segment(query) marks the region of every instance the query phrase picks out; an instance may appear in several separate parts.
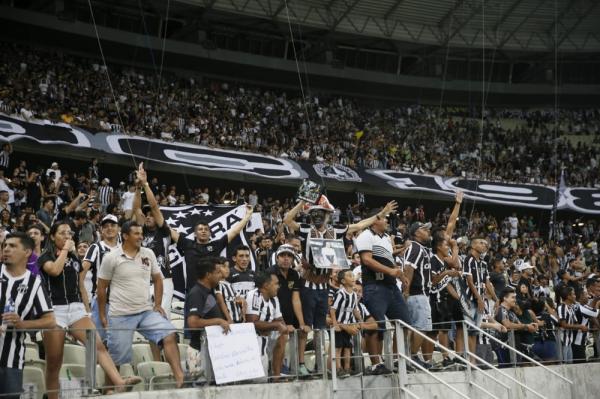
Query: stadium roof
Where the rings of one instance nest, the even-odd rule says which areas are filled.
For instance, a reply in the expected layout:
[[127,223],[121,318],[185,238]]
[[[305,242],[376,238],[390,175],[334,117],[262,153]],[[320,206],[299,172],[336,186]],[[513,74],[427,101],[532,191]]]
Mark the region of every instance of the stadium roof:
[[205,9],[267,19],[279,24],[287,24],[289,15],[291,23],[320,30],[325,34],[342,33],[386,39],[402,44],[415,44],[433,46],[432,52],[436,48],[481,48],[484,41],[487,48],[495,48],[501,51],[554,52],[556,42],[559,51],[588,52],[600,52],[600,1],[596,0],[178,0],[176,2],[199,6]]

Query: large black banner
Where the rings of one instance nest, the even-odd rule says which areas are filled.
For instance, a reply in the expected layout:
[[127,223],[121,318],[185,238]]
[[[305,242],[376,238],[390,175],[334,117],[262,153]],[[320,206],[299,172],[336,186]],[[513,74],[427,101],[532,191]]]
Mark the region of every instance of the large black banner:
[[[301,179],[308,178],[322,183],[332,190],[351,191],[386,196],[426,193],[434,198],[450,199],[458,188],[463,190],[467,198],[482,202],[521,207],[530,207],[549,210],[553,207],[556,188],[542,185],[495,182],[455,177],[445,177],[384,169],[355,169],[342,165],[333,165],[303,161],[296,162],[288,159],[244,152],[211,148],[193,144],[177,143],[119,134],[94,133],[62,123],[53,123],[46,121],[32,122],[0,115],[0,137],[7,141],[32,140],[45,145],[72,146],[119,156],[133,157],[139,160],[148,159],[166,165],[172,165],[212,177],[227,177],[222,173],[249,176],[262,183],[273,184],[284,181],[291,185],[299,184]],[[600,188],[569,187],[560,194],[557,209],[567,209],[582,213],[600,214]]]

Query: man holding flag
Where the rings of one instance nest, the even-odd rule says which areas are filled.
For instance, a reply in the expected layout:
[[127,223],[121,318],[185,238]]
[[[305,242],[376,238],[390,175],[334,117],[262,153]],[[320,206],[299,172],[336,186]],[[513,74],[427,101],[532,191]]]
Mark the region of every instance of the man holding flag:
[[246,205],[246,212],[243,218],[223,235],[222,238],[211,240],[212,234],[207,220],[198,220],[193,226],[193,230],[195,236],[193,240],[181,235],[179,231],[175,229],[171,229],[171,235],[173,242],[177,244],[177,248],[184,257],[186,266],[186,293],[194,285],[198,278],[197,267],[200,260],[207,257],[218,257],[231,241],[241,233],[252,217],[253,209],[250,205]]

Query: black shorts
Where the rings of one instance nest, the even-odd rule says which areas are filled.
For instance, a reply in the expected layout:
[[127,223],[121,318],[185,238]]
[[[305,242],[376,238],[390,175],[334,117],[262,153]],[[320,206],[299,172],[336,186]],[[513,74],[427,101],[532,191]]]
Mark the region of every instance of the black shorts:
[[463,320],[463,314],[459,302],[445,291],[440,294],[440,297],[438,301],[437,295],[430,295],[430,301],[432,316],[433,331],[446,331],[452,329],[452,322],[459,322]]
[[335,347],[338,348],[352,348],[352,338],[347,332],[341,331],[339,332],[335,332]]

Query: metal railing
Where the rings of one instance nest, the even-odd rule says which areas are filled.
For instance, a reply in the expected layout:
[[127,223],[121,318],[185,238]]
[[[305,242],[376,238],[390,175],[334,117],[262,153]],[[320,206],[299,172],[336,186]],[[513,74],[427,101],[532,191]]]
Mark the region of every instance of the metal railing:
[[[390,322],[393,328],[384,330],[382,358],[388,369],[393,370],[394,359],[398,359],[397,375],[398,379],[395,386],[363,388],[362,377],[360,387],[353,390],[397,389],[401,395],[413,398],[418,396],[408,388],[412,385],[407,379],[409,365],[425,374],[438,383],[462,397],[469,396],[452,385],[456,383],[443,381],[439,376],[424,368],[414,360],[406,349],[405,332],[409,331],[422,337],[462,363],[466,366],[466,381],[458,381],[495,399],[496,395],[473,380],[472,371],[476,370],[505,389],[510,397],[512,388],[518,386],[538,397],[544,398],[543,394],[535,390],[486,360],[469,350],[466,344],[464,352],[459,353],[441,344],[434,339],[416,330],[404,322],[399,320]],[[285,379],[298,381],[304,378],[317,378],[328,379],[328,366],[326,344],[326,330],[315,330],[313,341],[315,370],[307,376],[299,375],[298,343],[299,331],[293,331],[289,336],[285,362],[289,368]],[[96,344],[96,330],[86,330],[85,357],[85,374],[79,374],[75,377],[80,381],[79,391],[83,395],[93,395],[103,388],[115,388],[109,386],[99,387],[96,372],[97,357]],[[554,370],[549,368],[528,354],[519,350],[509,343],[503,342],[488,332],[464,320],[462,332],[468,342],[467,330],[474,330],[494,343],[513,354],[514,358],[519,357],[572,385],[572,381]],[[335,332],[332,328],[329,332],[329,351],[331,358],[331,384],[334,392],[344,391],[340,388],[336,368]],[[352,337],[356,355],[351,357],[351,363],[356,374],[366,374],[360,333]],[[211,384],[215,382],[207,349],[201,362],[204,373],[203,384]],[[469,356],[484,366],[494,369],[500,377],[495,377],[478,365],[469,361]],[[185,382],[193,384],[199,381],[196,375],[187,374]],[[393,351],[393,333],[395,333],[397,351]],[[514,385],[507,385],[503,379],[510,380]],[[277,378],[268,374],[266,380]],[[160,387],[160,383],[155,383],[154,387]],[[182,329],[176,332],[181,335]],[[512,364],[517,365],[515,360]],[[247,381],[253,383],[258,381]]]

